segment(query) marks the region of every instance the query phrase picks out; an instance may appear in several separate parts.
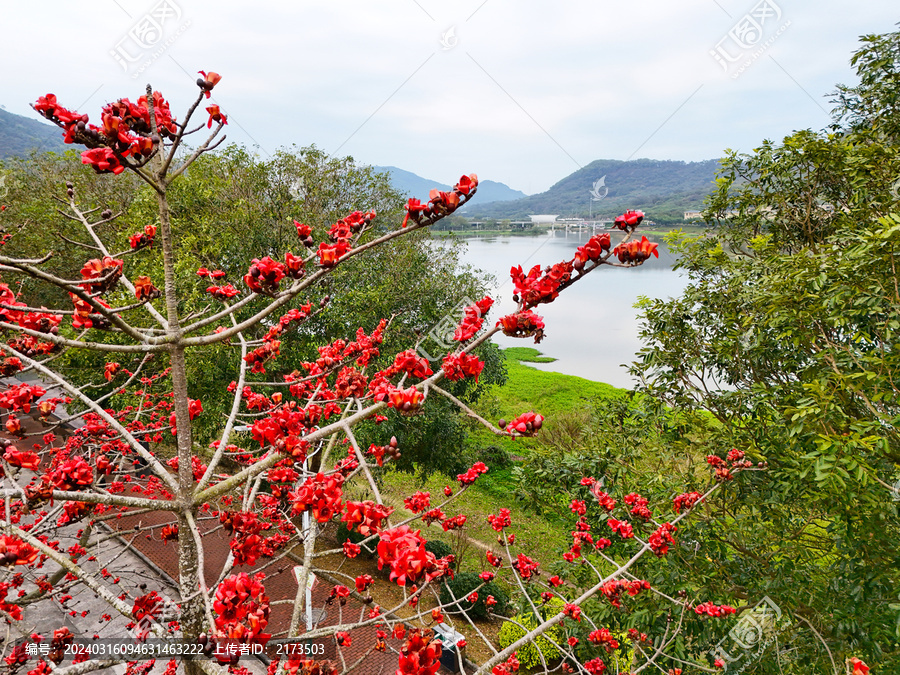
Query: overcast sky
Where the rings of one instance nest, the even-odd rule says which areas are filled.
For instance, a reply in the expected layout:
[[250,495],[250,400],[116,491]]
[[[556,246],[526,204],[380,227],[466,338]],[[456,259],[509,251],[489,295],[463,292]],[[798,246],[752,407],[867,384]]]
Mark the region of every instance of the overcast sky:
[[220,1],[180,0],[94,0],[82,3],[53,1],[7,3],[3,11],[0,102],[8,111],[36,117],[28,104],[47,92],[57,93],[61,104],[87,113],[98,123],[101,105],[125,95],[135,100],[149,81],[167,97],[179,118],[194,96],[197,70],[214,70],[223,76],[212,97],[229,117],[228,138],[267,154],[280,146],[313,144],[368,164],[393,165],[451,184],[461,173],[475,172],[529,193],[539,192],[594,159],[656,158],[692,161],[720,157],[725,148],[749,151],[765,138],[778,139],[796,129],[826,127],[833,85],[855,81],[848,61],[860,35],[890,32],[900,19],[896,0],[636,0],[627,3],[604,0],[369,0]]

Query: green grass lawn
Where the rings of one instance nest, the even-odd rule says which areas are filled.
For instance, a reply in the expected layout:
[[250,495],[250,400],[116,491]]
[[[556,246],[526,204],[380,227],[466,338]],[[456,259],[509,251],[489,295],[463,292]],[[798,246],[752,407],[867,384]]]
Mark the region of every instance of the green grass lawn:
[[509,375],[507,383],[499,387],[494,387],[490,393],[498,397],[511,415],[534,410],[548,417],[558,413],[570,411],[573,407],[586,404],[594,400],[622,395],[626,391],[601,382],[597,382],[574,376],[540,370],[528,365],[528,363],[552,363],[556,359],[544,356],[536,349],[528,347],[516,347],[503,350]]
[[[527,364],[532,363],[552,363],[555,359],[544,356],[536,349],[527,346],[503,349],[509,380],[503,385],[495,385],[489,388],[474,407],[479,414],[496,424],[501,418],[510,420],[525,412],[533,411],[546,417],[543,433],[552,433],[554,418],[591,406],[593,401],[625,395],[626,391],[607,384],[569,375],[541,370]],[[521,455],[535,444],[531,439],[515,439],[494,436],[481,425],[474,423],[471,430],[470,443],[476,447],[499,446],[511,454]]]

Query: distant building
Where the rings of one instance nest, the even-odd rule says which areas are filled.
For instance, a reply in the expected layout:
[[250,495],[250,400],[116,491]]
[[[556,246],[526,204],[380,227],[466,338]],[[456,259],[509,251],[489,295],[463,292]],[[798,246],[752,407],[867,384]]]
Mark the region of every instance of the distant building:
[[685,211],[684,214],[684,220],[689,220],[700,219],[702,215],[702,211]]
[[558,214],[554,215],[542,214],[537,215],[529,215],[533,224],[548,224],[557,222]]

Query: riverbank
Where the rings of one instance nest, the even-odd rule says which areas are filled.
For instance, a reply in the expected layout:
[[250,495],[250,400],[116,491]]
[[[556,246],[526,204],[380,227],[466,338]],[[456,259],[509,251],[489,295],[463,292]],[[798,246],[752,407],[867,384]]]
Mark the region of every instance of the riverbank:
[[[502,385],[494,385],[487,389],[473,408],[486,419],[496,424],[501,419],[511,420],[524,413],[531,411],[542,415],[548,420],[541,433],[554,433],[555,420],[569,419],[574,413],[591,407],[594,402],[626,395],[628,390],[603,383],[567,374],[539,369],[529,364],[552,364],[556,359],[545,356],[538,350],[530,347],[510,347],[502,350],[508,374],[508,381]],[[528,453],[538,440],[527,438],[515,438],[495,435],[474,421],[470,430],[470,442],[475,448],[497,447],[504,453],[514,456]]]
[[492,229],[485,230],[481,229],[451,230],[431,230],[431,234],[436,237],[442,238],[446,238],[454,236],[465,237],[496,237],[500,236],[523,237],[532,237],[545,236],[551,229],[546,227],[537,227],[533,228],[513,230],[509,229],[502,230]]

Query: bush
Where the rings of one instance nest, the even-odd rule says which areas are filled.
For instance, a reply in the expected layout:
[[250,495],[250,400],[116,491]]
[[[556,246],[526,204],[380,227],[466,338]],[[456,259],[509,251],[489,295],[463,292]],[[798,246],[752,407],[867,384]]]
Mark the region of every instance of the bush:
[[440,540],[428,540],[425,544],[425,550],[434,554],[436,558],[442,558],[453,554],[453,548],[448,544]]
[[[560,657],[560,652],[550,641],[560,643],[564,637],[562,626],[557,624],[532,641],[518,648],[517,657],[521,665],[527,669],[532,669],[541,665],[541,654],[545,661],[549,662]],[[503,622],[498,637],[501,648],[505,648],[522,638],[526,633],[539,625],[533,612],[529,611],[516,615],[513,619],[528,631],[510,621]],[[539,611],[543,620],[560,612],[564,607],[564,603],[555,597],[543,607],[539,607]]]
[[490,469],[504,469],[509,467],[514,463],[511,454],[505,449],[495,445],[491,445],[486,447],[478,449],[477,454],[478,460],[483,461]]
[[[448,605],[445,611],[452,612],[464,611],[471,619],[488,617],[489,611],[485,603],[486,598],[492,595],[498,603],[490,610],[497,614],[505,614],[509,603],[508,595],[494,582],[485,583],[478,591],[478,600],[473,604],[465,599],[477,588],[484,583],[476,573],[458,573],[453,580],[445,580],[441,587],[440,594],[441,605]],[[455,596],[458,602],[450,604]]]
[[336,536],[338,544],[343,545],[347,539],[356,544],[360,544],[363,554],[371,558],[376,554],[379,539],[376,537],[365,544],[360,543],[366,538],[357,532],[349,530],[344,522],[342,521],[338,523]]

